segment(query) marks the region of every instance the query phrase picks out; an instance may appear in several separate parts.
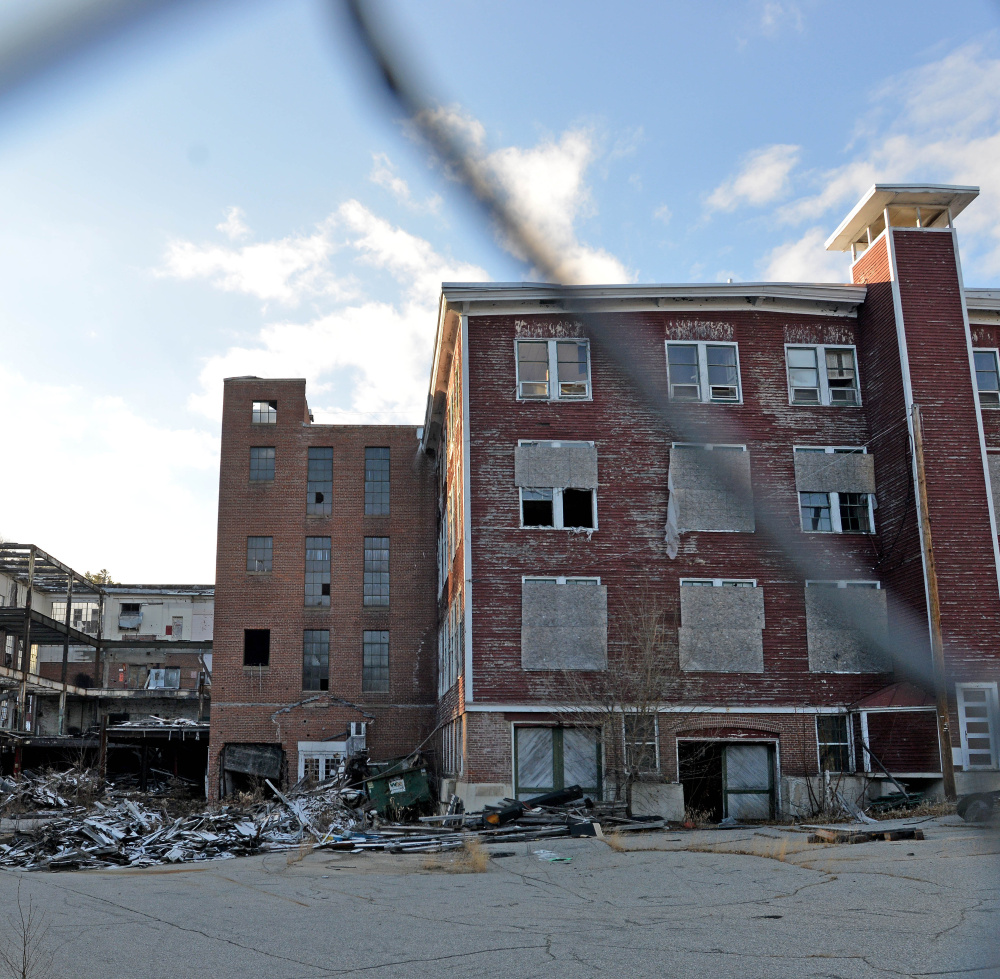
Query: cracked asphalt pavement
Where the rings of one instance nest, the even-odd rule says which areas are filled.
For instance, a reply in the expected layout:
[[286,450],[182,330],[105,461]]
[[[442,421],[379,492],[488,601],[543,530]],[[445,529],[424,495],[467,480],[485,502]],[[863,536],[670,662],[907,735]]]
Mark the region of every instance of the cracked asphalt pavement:
[[[0,873],[0,910],[16,907],[16,890],[46,912],[56,976],[90,979],[208,976],[214,979],[318,979],[345,976],[585,977],[598,974],[643,977],[845,977],[1000,977],[1000,831],[967,826],[954,816],[907,823],[924,829],[926,840],[845,845],[808,844],[807,834],[778,827],[637,834],[620,838],[624,853],[594,838],[497,845],[486,873],[450,873],[427,865],[449,866],[451,855],[338,854],[327,851],[298,852],[148,869],[57,873]],[[544,848],[572,858],[570,863],[545,863],[530,851]]]

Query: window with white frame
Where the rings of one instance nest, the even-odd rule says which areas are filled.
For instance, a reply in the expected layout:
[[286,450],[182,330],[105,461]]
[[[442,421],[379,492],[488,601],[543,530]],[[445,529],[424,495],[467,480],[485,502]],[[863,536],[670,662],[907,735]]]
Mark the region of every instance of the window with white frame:
[[[801,526],[804,532],[835,533],[855,533],[870,534],[874,532],[874,517],[875,497],[873,493],[849,492],[842,490],[832,490],[825,492],[799,490]],[[794,452],[797,460],[810,455],[842,456],[847,455],[866,455],[866,449],[862,447],[795,447]],[[842,468],[840,459],[834,458],[825,464],[832,476]],[[813,467],[812,477],[823,474],[824,463],[820,463],[818,467]]]
[[713,586],[717,587],[728,586],[748,588],[752,588],[756,587],[756,579],[750,579],[697,578],[685,578],[680,580],[680,586]]
[[626,714],[623,719],[623,728],[626,770],[631,774],[641,774],[659,771],[658,742],[658,717],[655,713],[644,713]]
[[845,714],[833,714],[831,715],[817,715],[816,719],[818,754],[820,771],[849,772],[853,771],[849,717]]
[[964,769],[996,769],[1000,760],[997,737],[998,727],[998,701],[997,684],[993,682],[956,684],[957,704],[960,724],[962,761]]
[[877,590],[881,588],[881,584],[877,581],[859,580],[806,580],[806,587],[829,588],[839,588],[864,589]]
[[522,528],[596,529],[595,491],[589,489],[520,487]]
[[860,393],[857,368],[856,349],[853,345],[785,345],[790,404],[796,405],[855,406],[860,404]]
[[589,342],[585,339],[515,340],[517,372],[517,399],[542,400],[585,400],[591,397]]
[[737,344],[667,340],[666,346],[668,377],[668,395],[670,400],[709,403],[739,403],[741,399],[740,377]]
[[994,349],[976,349],[974,355],[975,373],[979,404],[984,407],[1000,407],[1000,369],[998,369],[998,351]]

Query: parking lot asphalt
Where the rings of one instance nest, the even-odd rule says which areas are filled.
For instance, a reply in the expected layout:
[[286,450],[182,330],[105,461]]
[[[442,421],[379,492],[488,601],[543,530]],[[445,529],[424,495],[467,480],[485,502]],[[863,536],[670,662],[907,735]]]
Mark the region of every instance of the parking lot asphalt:
[[[324,850],[278,852],[256,857],[134,870],[0,873],[0,918],[16,909],[19,880],[21,901],[42,910],[48,930],[43,941],[54,957],[53,976],[76,979],[209,977],[213,979],[320,979],[327,976],[474,977],[741,977],[1000,977],[1000,832],[966,825],[955,816],[891,824],[923,829],[926,839],[854,844],[809,844],[808,833],[775,826],[634,834],[610,840],[568,839],[494,846],[485,872],[455,873],[457,856],[336,853]],[[535,850],[551,850],[570,862],[541,859]]]

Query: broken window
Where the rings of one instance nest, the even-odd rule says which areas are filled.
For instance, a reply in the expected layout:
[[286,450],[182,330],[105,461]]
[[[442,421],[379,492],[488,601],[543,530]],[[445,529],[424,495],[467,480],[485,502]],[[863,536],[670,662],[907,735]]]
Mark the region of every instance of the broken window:
[[246,567],[248,572],[271,572],[273,561],[273,537],[247,537],[247,563]]
[[364,562],[363,605],[368,606],[389,606],[389,537],[364,537]]
[[255,424],[276,424],[277,406],[277,400],[271,400],[267,401],[254,401],[252,408],[252,422]]
[[306,537],[305,570],[305,606],[330,606],[330,596],[331,537]]
[[363,657],[362,690],[368,692],[388,692],[390,688],[389,681],[389,630],[364,630],[363,635]]
[[803,531],[826,533],[872,533],[874,526],[875,485],[873,457],[862,447],[794,447],[796,484],[799,494],[801,525]]
[[[590,372],[589,342],[583,339],[557,340],[516,340],[517,382],[517,391],[519,399],[570,400],[588,399],[591,393]],[[549,381],[554,377],[555,383]]]
[[329,639],[330,635],[328,630],[305,630],[303,642],[303,690],[328,691],[329,663]]
[[307,514],[328,515],[332,513],[333,464],[333,447],[309,447],[308,452],[307,485]]
[[273,481],[275,477],[275,447],[250,447],[249,481]]
[[854,768],[851,749],[849,720],[846,714],[818,715],[816,721],[820,771],[843,772],[852,772]]
[[714,579],[680,579],[681,622],[678,631],[678,655],[681,670],[691,672],[763,673],[763,629],[765,625],[763,591],[754,579]]
[[993,682],[957,684],[956,689],[961,735],[962,766],[966,769],[995,769],[1000,759],[997,742],[998,716],[997,684]]
[[666,341],[669,399],[674,401],[737,403],[741,398],[737,343],[718,343]]
[[264,667],[269,666],[270,643],[270,629],[244,629],[244,652],[243,665],[250,667]]
[[806,581],[805,597],[807,645],[810,672],[873,673],[889,672],[893,666],[885,648],[887,631],[887,611],[886,594],[877,581]]
[[1000,407],[1000,371],[998,371],[998,353],[996,349],[974,350],[975,373],[979,403],[983,407]]
[[390,479],[390,449],[386,447],[366,447],[365,452],[365,515],[388,515],[390,511],[389,489]]
[[629,773],[634,774],[654,772],[659,769],[657,729],[657,714],[644,714],[624,715],[624,739],[626,768]]
[[601,585],[599,578],[558,577],[524,577],[522,584],[521,663],[524,670],[603,670],[607,668],[607,588]]
[[794,405],[860,405],[860,397],[856,361],[856,352],[854,346],[832,346],[822,345],[798,346],[786,345],[786,360],[790,403]]
[[521,487],[522,527],[549,527],[559,529],[595,529],[595,517],[594,491],[589,489],[537,488]]

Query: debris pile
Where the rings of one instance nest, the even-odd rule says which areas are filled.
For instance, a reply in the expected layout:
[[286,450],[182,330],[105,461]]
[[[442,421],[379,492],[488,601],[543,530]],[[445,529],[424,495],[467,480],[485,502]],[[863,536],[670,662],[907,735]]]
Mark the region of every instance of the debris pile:
[[30,812],[34,813],[61,812],[100,797],[104,791],[104,785],[97,773],[90,769],[72,768],[66,771],[41,773],[27,772],[16,778],[0,777],[0,817],[6,817],[12,814]]

